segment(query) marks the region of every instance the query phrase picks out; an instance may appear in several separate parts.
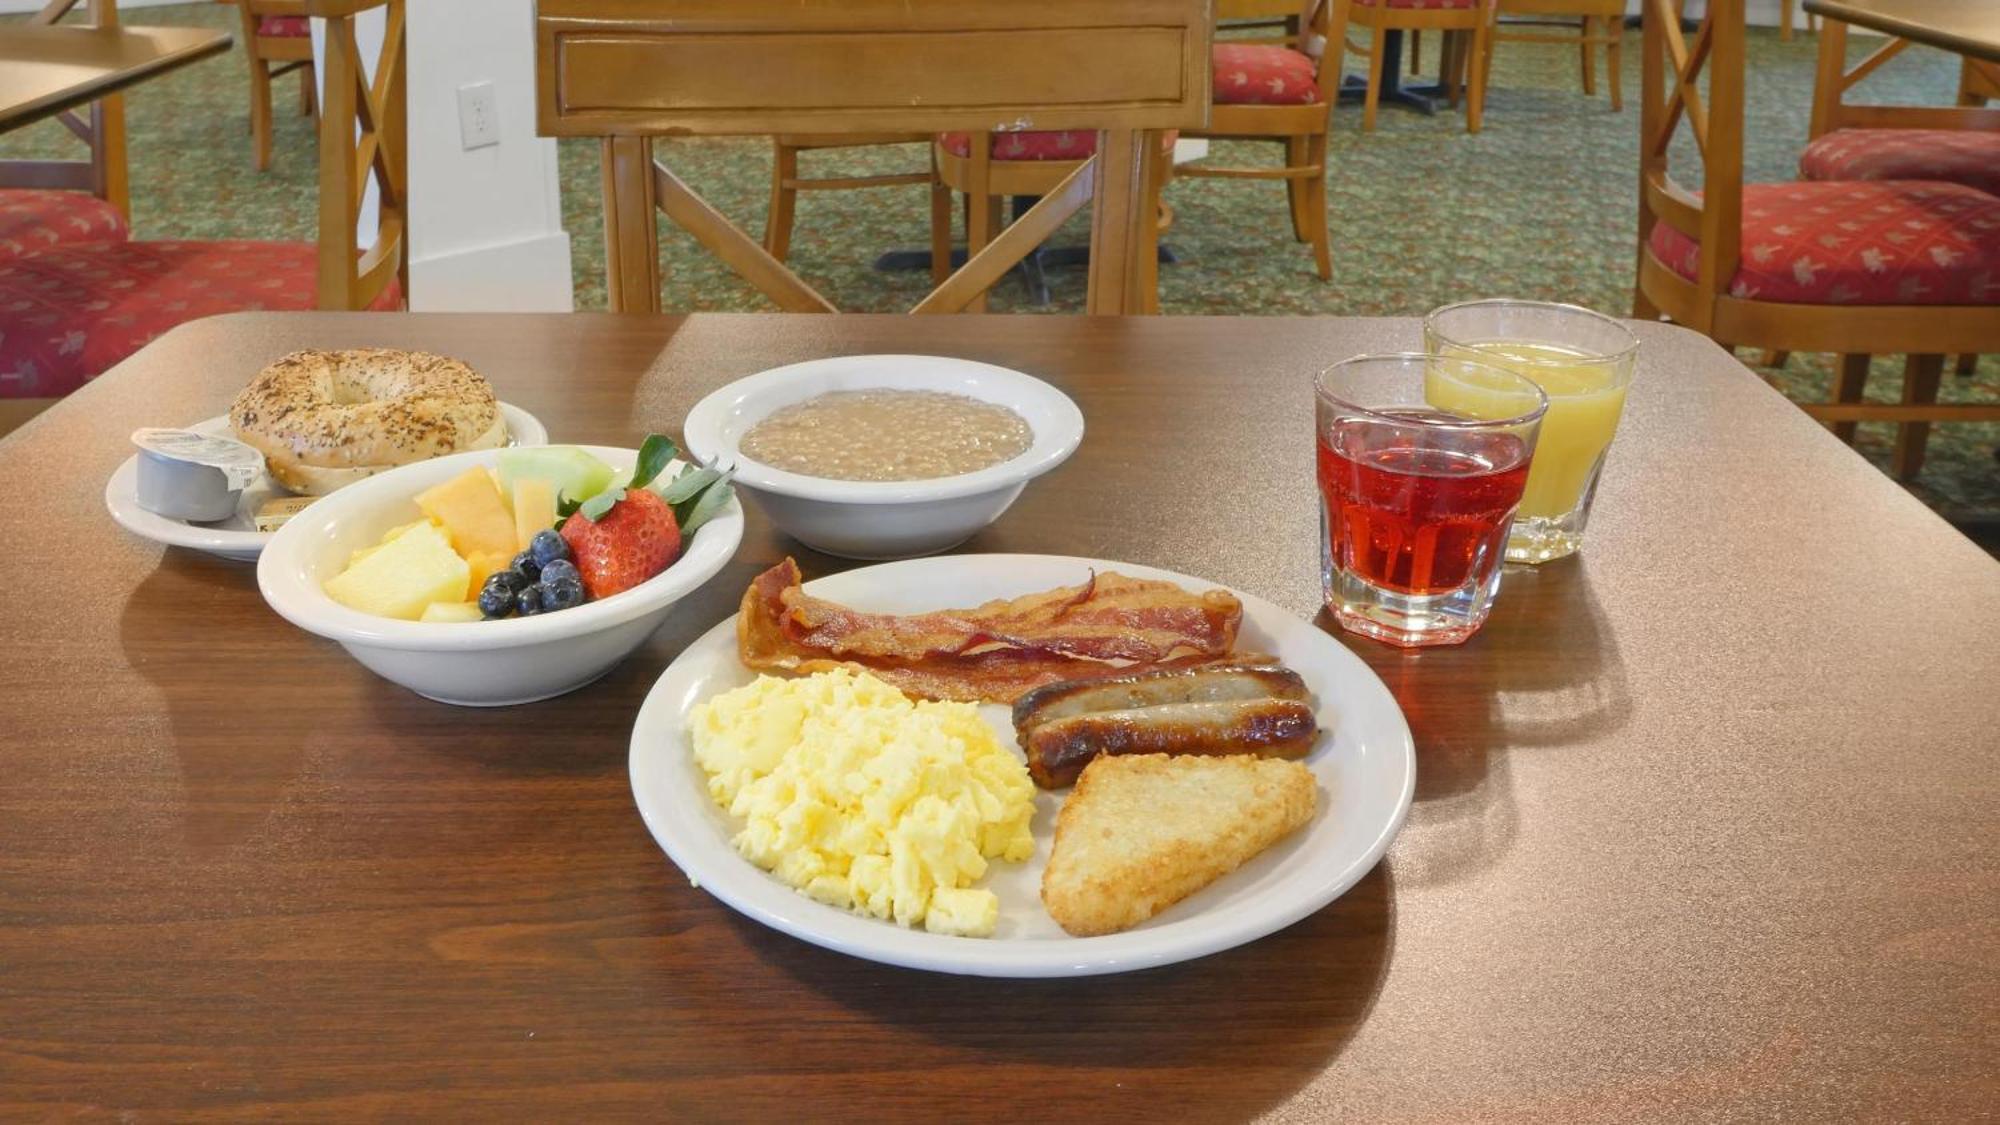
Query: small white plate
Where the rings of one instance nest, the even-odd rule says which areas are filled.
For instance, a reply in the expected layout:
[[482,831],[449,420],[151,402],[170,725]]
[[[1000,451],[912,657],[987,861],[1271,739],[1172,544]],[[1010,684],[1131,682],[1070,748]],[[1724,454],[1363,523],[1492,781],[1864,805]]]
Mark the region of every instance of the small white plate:
[[[739,825],[714,803],[685,740],[686,716],[695,703],[755,679],[737,658],[735,617],[725,620],[684,650],[654,685],[636,719],[630,754],[631,782],[642,817],[661,847],[693,882],[752,919],[815,944],[866,959],[933,971],[1001,977],[1077,976],[1128,971],[1200,957],[1260,938],[1311,914],[1342,894],[1377,863],[1402,824],[1412,799],[1415,771],[1412,737],[1395,699],[1364,662],[1322,631],[1262,599],[1239,593],[1246,614],[1238,643],[1243,650],[1272,653],[1301,674],[1315,695],[1322,738],[1305,762],[1318,778],[1322,800],[1311,824],[1239,869],[1129,932],[1089,938],[1068,937],[1043,909],[1038,891],[1063,793],[1038,792],[1033,828],[1037,850],[1024,864],[995,861],[981,884],[999,894],[1000,918],[995,937],[980,939],[933,934],[853,914],[810,900],[742,858],[729,843]],[[853,570],[806,584],[810,593],[864,610],[903,613],[970,605],[1083,581],[1092,568],[1173,582],[1199,592],[1215,583],[1146,567],[1091,559],[1033,555],[969,555],[912,560]],[[1007,746],[1015,743],[1007,707],[982,704],[981,711]]]
[[[268,498],[290,494],[265,475],[243,491],[236,515],[226,520],[209,523],[197,523],[168,518],[142,508],[137,501],[137,454],[124,461],[108,480],[105,492],[106,507],[116,522],[136,535],[167,545],[196,549],[237,561],[256,561],[272,533],[255,531],[254,514]],[[539,446],[547,443],[547,431],[535,416],[504,401],[498,405],[506,422],[511,446]],[[224,414],[185,428],[204,435],[230,435],[229,418]]]

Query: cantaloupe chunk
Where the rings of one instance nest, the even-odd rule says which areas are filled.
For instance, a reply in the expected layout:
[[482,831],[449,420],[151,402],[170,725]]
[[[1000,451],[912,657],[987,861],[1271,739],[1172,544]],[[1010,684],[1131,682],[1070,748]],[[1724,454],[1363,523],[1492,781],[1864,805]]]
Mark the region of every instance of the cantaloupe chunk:
[[415,499],[418,506],[427,516],[445,526],[454,549],[467,558],[482,553],[511,553],[516,551],[514,522],[490,476],[484,468],[474,468],[418,495]]
[[427,521],[397,536],[325,584],[327,594],[344,605],[366,613],[408,620],[417,620],[432,602],[458,602],[464,600],[470,566],[454,549],[445,532]]
[[504,484],[498,468],[494,466],[488,466],[485,470],[500,496],[502,504],[511,511],[512,498],[509,488]]
[[468,558],[469,574],[467,590],[464,596],[466,601],[476,601],[480,590],[491,575],[509,567],[513,556],[509,554],[489,553],[478,553]]
[[541,531],[550,529],[556,521],[556,502],[554,485],[547,480],[525,478],[514,482],[513,508],[516,530],[517,550],[527,550],[534,536]]
[[425,608],[420,618],[422,622],[449,623],[460,623],[477,622],[483,620],[483,615],[475,602],[434,602]]

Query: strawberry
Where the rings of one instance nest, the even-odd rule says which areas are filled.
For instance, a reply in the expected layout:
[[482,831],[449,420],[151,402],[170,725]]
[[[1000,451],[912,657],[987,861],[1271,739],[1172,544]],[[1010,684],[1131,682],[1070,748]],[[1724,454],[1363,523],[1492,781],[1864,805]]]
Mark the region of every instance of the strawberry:
[[660,573],[679,556],[682,540],[681,529],[671,506],[658,494],[643,487],[629,488],[602,516],[594,520],[580,510],[570,515],[559,530],[568,544],[588,597],[594,601],[628,590]]

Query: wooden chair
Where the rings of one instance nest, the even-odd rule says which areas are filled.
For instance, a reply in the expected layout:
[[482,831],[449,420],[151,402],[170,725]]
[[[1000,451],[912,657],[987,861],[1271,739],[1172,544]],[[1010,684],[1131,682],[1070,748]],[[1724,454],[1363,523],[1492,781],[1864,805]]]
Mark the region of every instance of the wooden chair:
[[[1780,38],[1782,42],[1790,42],[1794,37],[1797,0],[1780,0]],[[1808,30],[1816,30],[1819,26],[1819,19],[1817,15],[1808,12],[1806,17]]]
[[1991,194],[2000,194],[2000,109],[1983,108],[1980,84],[2000,78],[2000,65],[1965,59],[1957,106],[1858,105],[1847,100],[1851,90],[1910,46],[1910,41],[1892,37],[1851,68],[1846,65],[1848,24],[1830,19],[1821,30],[1808,143],[1799,160],[1800,176],[1810,180],[1939,180],[1965,184]]
[[[1944,356],[2000,349],[2000,200],[1959,184],[1924,182],[1798,182],[1744,185],[1742,178],[1745,83],[1743,0],[1711,0],[1692,42],[1681,33],[1675,0],[1645,0],[1641,136],[1641,198],[1635,316],[1665,316],[1730,346],[1837,353],[1842,357],[1833,403],[1804,405],[1806,412],[1833,424],[1884,419],[1901,423],[1893,467],[1905,479],[1920,470],[1928,424],[1937,420],[2000,420],[2000,405],[1938,405],[1935,400]],[[1902,405],[1859,402],[1871,354],[1908,355]],[[1701,192],[1689,191],[1670,174],[1669,147],[1685,121],[1702,160]],[[1707,69],[1706,96],[1698,81]]]
[[1024,5],[985,0],[857,0],[804,6],[793,0],[687,0],[665,14],[629,0],[541,0],[536,15],[538,126],[544,135],[602,138],[609,300],[615,311],[658,311],[660,295],[655,209],[659,209],[784,310],[833,311],[833,305],[654,158],[652,137],[663,135],[806,135],[1010,130],[1021,127],[1099,130],[1095,153],[914,308],[925,313],[964,310],[1086,202],[1094,207],[1088,311],[1112,315],[1145,309],[1153,220],[1145,201],[1158,173],[1157,131],[1202,124],[1208,111],[1209,0],[1071,0],[1059,5]]
[[[406,152],[404,0],[301,0],[309,15],[326,20],[326,81],[319,125],[319,243],[132,241],[75,246],[39,253],[0,266],[0,397],[48,397],[69,392],[176,325],[206,316],[247,310],[390,309],[400,307],[406,289]],[[355,36],[354,16],[374,8],[386,9],[384,38],[371,81],[366,75]],[[377,185],[378,209],[373,244],[360,247],[356,229],[369,180]]]
[[[952,194],[963,194],[968,259],[990,244],[1002,223],[1001,203],[1009,197],[1044,197],[1056,191],[1094,153],[1098,135],[1088,130],[994,133],[949,132],[933,137],[932,169],[931,257],[933,284],[944,285],[950,274]],[[1163,185],[1171,173],[1175,132],[1157,133],[1159,151],[1150,187],[1139,206],[1144,213],[1158,216]],[[1138,312],[1158,313],[1157,248],[1160,225],[1156,220],[1147,230],[1145,244],[1154,250],[1138,262],[1142,275],[1137,284],[1144,301]],[[966,306],[965,311],[984,312],[986,296],[982,291]]]
[[[1481,131],[1490,53],[1487,43],[1493,22],[1494,0],[1330,0],[1340,8],[1332,18],[1336,24],[1366,28],[1372,32],[1368,48],[1354,47],[1368,58],[1367,84],[1364,95],[1363,132],[1373,132],[1378,115],[1386,33],[1398,30],[1414,34],[1428,29],[1446,33],[1447,55],[1458,50],[1452,33],[1463,33],[1471,38],[1465,49],[1470,69],[1465,96],[1467,129],[1471,134]],[[1328,39],[1327,53],[1337,89],[1344,50],[1349,46],[1344,37]],[[1448,57],[1442,69],[1449,75],[1457,65]]]
[[[65,246],[125,241],[129,234],[129,199],[123,95],[113,94],[92,103],[86,115],[75,112],[60,113],[57,120],[88,149],[87,157],[79,160],[23,159],[0,161],[0,265],[21,257]],[[85,0],[50,0],[28,19],[31,24],[51,25],[61,20]],[[118,26],[116,0],[87,0],[87,25],[103,27]]]
[[1347,0],[1309,0],[1298,9],[1304,51],[1286,45],[1219,41],[1212,47],[1213,101],[1209,126],[1186,133],[1195,138],[1272,140],[1284,145],[1283,165],[1241,168],[1194,163],[1175,170],[1177,177],[1281,179],[1287,186],[1294,237],[1312,244],[1318,278],[1331,280],[1330,250],[1326,202],[1327,149],[1331,112],[1338,99],[1342,77],[1340,44],[1345,43]]
[[930,171],[839,177],[805,178],[799,174],[798,158],[801,152],[930,142],[930,135],[885,133],[854,135],[813,135],[781,134],[773,138],[773,177],[772,198],[766,221],[764,247],[772,256],[783,262],[788,256],[798,192],[856,189],[932,183]]
[[[1488,73],[1495,42],[1576,43],[1580,54],[1582,92],[1591,97],[1596,93],[1595,47],[1603,46],[1606,59],[1606,76],[1611,110],[1622,111],[1622,51],[1624,36],[1625,0],[1498,0],[1495,25],[1487,37]],[[1539,29],[1554,27],[1575,28],[1576,34],[1554,34]],[[1508,16],[1523,17],[1509,21]]]
[[250,72],[250,122],[253,135],[253,159],[256,170],[268,170],[272,144],[272,81],[288,72],[299,71],[300,114],[312,114],[315,100],[315,80],[309,16],[305,14],[305,0],[232,0],[240,8],[242,41]]

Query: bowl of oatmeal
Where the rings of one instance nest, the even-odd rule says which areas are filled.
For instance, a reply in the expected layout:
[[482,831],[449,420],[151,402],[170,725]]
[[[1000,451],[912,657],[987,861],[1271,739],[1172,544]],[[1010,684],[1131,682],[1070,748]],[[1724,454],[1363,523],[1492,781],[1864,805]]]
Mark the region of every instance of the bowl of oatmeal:
[[941,551],[961,543],[1002,515],[1031,480],[1059,466],[1081,443],[1084,419],[1072,399],[1043,381],[1007,368],[948,357],[872,354],[816,360],[767,370],[729,384],[704,398],[685,419],[688,450],[703,464],[735,465],[737,483],[782,530],[815,550],[844,557],[873,560],[903,558]]

